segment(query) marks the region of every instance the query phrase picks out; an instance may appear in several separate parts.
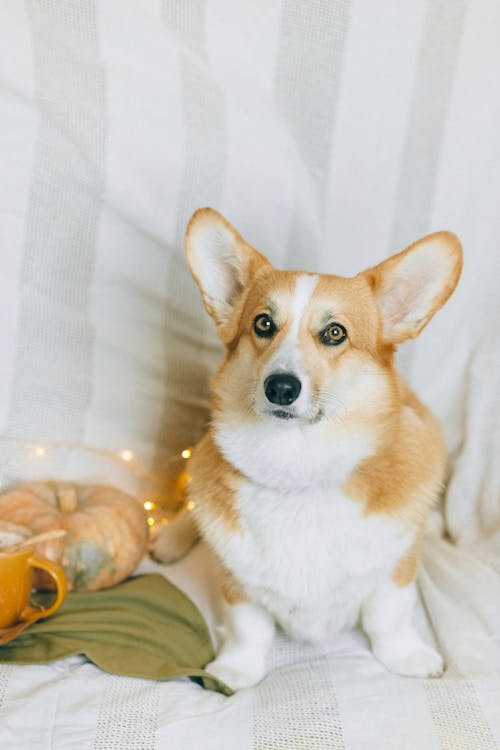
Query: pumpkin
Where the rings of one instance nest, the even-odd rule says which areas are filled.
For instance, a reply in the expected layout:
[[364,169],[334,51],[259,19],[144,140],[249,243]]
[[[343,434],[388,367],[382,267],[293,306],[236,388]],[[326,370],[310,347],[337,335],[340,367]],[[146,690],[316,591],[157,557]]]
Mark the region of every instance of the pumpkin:
[[30,532],[26,527],[0,520],[0,551],[20,542],[25,540],[31,536]]
[[[137,500],[110,486],[95,486],[52,481],[28,484],[18,487],[0,495],[0,520],[26,527],[32,535],[55,529],[62,529],[67,532],[65,536],[36,545],[37,554],[59,563],[66,572],[69,590],[94,590],[113,586],[131,574],[145,552],[148,535],[144,510]],[[42,571],[35,571],[34,587],[49,590],[53,589],[52,580]]]

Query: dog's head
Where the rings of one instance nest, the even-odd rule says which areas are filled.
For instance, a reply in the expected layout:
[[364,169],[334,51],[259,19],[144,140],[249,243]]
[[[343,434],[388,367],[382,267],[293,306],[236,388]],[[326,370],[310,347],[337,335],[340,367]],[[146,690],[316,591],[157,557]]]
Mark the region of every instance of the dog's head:
[[215,409],[233,418],[266,420],[283,427],[314,425],[326,420],[356,415],[363,417],[390,404],[394,387],[393,353],[396,344],[417,336],[454,290],[461,272],[462,258],[460,241],[450,232],[439,232],[426,236],[401,252],[351,278],[275,269],[264,256],[250,246],[222,216],[211,208],[197,210],[189,222],[186,234],[187,258],[207,310],[214,320],[228,353],[215,381]]

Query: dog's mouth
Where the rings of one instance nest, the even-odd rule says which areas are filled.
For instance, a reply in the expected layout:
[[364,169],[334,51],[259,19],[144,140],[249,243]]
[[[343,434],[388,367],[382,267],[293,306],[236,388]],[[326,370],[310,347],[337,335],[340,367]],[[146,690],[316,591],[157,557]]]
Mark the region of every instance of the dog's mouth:
[[284,420],[289,420],[296,419],[296,415],[293,412],[280,409],[277,409],[270,412],[271,416]]
[[307,424],[314,424],[320,421],[323,415],[319,409],[314,415],[300,415],[291,410],[281,409],[268,410],[268,415],[279,420],[291,422],[295,421]]

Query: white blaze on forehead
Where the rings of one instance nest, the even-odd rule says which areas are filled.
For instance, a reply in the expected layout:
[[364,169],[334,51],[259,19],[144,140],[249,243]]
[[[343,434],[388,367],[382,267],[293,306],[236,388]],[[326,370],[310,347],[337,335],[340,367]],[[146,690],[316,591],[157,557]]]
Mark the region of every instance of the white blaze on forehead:
[[268,372],[279,370],[292,372],[304,380],[305,376],[299,372],[300,368],[300,348],[298,344],[298,335],[301,323],[309,305],[318,281],[318,276],[311,274],[298,274],[295,287],[289,299],[288,315],[290,322],[290,326],[286,336],[270,362],[268,364]]
[[300,380],[301,386],[300,394],[293,404],[293,410],[297,416],[314,416],[316,409],[312,412],[310,379],[303,366],[298,336],[300,327],[309,306],[319,279],[318,275],[308,274],[297,274],[295,288],[287,300],[283,299],[279,301],[285,306],[287,302],[287,321],[289,325],[286,336],[265,367],[261,375],[261,387],[258,388],[257,405],[261,411],[266,411],[269,405],[266,398],[264,385],[266,377],[275,372],[284,372],[293,374]]
[[292,340],[297,338],[298,333],[301,321],[306,310],[309,305],[318,281],[318,276],[311,274],[300,274],[297,279],[291,302],[291,327],[289,336]]

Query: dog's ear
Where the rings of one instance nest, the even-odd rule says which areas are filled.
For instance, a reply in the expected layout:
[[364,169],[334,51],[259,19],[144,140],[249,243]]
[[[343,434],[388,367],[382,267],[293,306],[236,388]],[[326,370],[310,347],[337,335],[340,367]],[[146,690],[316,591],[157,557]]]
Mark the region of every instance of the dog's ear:
[[193,276],[199,287],[205,307],[218,326],[226,326],[231,319],[234,308],[240,298],[241,293],[250,279],[262,265],[271,266],[266,258],[248,244],[231,225],[216,210],[209,208],[201,208],[194,213],[188,224],[185,237],[185,247],[187,259]]
[[378,265],[363,272],[371,285],[381,316],[383,341],[392,344],[398,344],[407,339],[416,337],[453,292],[458,282],[462,267],[462,249],[460,241],[453,233],[442,231],[425,236],[403,251],[389,258]]

